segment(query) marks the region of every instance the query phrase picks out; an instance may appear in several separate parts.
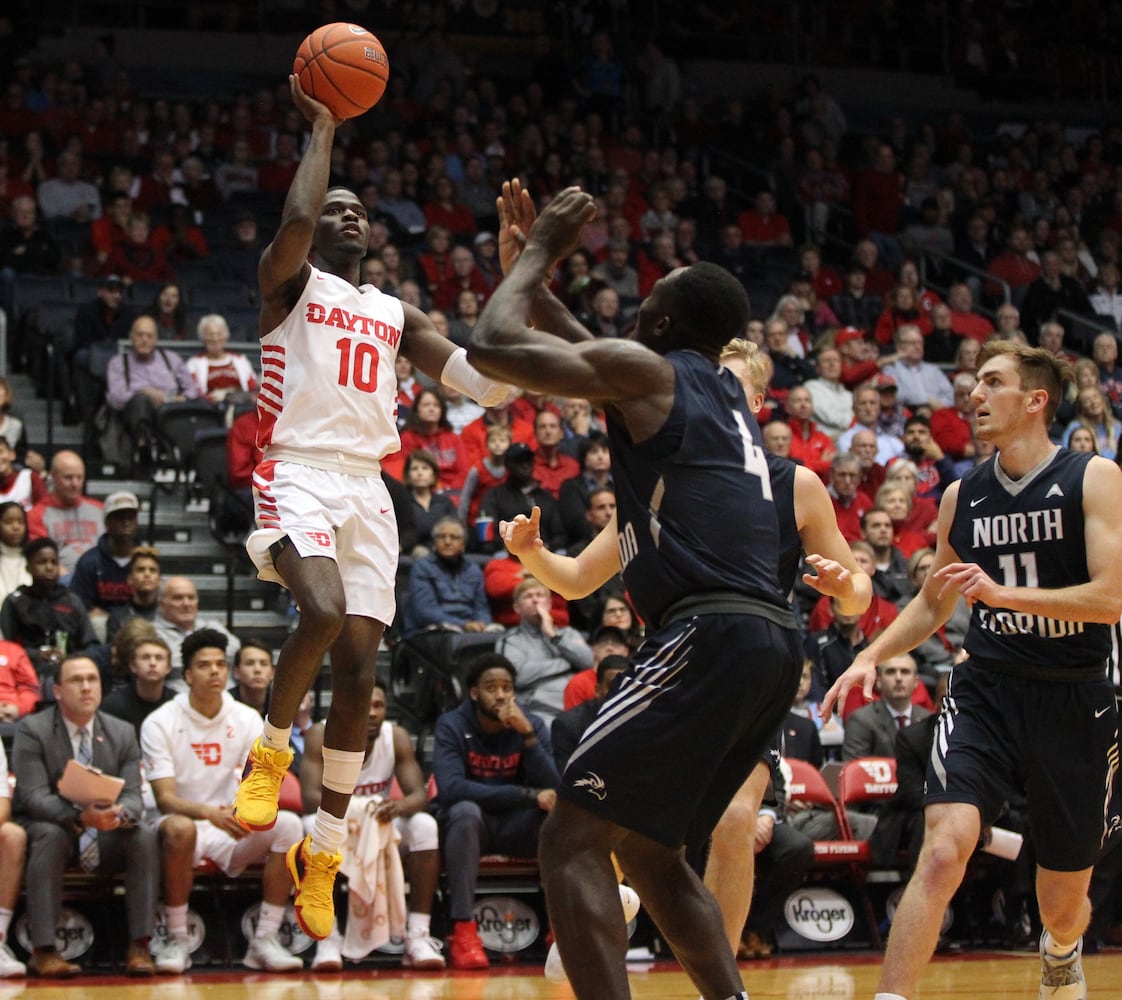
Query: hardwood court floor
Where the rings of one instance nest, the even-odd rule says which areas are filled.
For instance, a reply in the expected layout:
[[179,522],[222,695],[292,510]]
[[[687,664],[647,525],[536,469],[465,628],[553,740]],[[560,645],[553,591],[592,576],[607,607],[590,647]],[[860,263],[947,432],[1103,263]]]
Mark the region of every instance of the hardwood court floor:
[[[573,995],[567,985],[547,982],[533,966],[497,966],[488,973],[402,974],[389,970],[357,970],[331,975],[265,975],[257,973],[203,973],[141,981],[95,976],[58,984],[35,981],[0,980],[0,1000],[79,1000],[145,1000],[153,995],[163,1000],[492,1000],[567,1000]],[[825,955],[742,963],[741,968],[752,1000],[869,1000],[874,993],[880,955],[850,956]],[[966,955],[938,958],[932,963],[914,1000],[966,998],[973,1000],[1031,1000],[1039,987],[1039,961],[1028,953],[973,952]],[[675,964],[662,962],[630,976],[634,1000],[696,1000],[697,992]],[[1083,958],[1092,999],[1122,998],[1122,951]]]

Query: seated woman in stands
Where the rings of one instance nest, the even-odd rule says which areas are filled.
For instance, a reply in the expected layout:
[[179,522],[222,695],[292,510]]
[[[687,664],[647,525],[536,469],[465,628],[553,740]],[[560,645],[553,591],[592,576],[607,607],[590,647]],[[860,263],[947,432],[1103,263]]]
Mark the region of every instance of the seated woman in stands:
[[231,334],[224,316],[213,312],[202,317],[197,324],[198,337],[206,349],[188,360],[187,367],[201,396],[216,404],[232,404],[240,401],[249,402],[258,388],[258,381],[252,366],[245,356],[225,350]]

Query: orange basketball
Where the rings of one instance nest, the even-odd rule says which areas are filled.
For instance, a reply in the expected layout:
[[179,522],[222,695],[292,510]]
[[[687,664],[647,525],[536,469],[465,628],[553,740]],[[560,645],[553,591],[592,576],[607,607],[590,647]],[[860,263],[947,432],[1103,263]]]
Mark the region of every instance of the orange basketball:
[[386,51],[376,36],[358,25],[337,21],[320,27],[305,38],[297,51],[293,68],[305,93],[329,108],[336,117],[343,119],[357,116],[372,108],[382,97],[388,80],[389,66]]

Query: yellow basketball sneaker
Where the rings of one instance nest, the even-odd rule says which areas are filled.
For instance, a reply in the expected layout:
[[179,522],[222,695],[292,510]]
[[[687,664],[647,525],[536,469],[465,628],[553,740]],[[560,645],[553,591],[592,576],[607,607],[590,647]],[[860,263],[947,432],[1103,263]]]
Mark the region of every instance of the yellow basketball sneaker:
[[296,887],[293,903],[295,917],[303,932],[313,939],[322,940],[329,936],[334,925],[333,887],[342,859],[342,853],[311,853],[311,834],[289,848],[287,855],[287,867]]
[[276,823],[280,786],[294,758],[293,750],[277,751],[265,746],[260,736],[252,746],[241,781],[236,791],[233,806],[234,817],[243,828],[252,831],[270,830]]

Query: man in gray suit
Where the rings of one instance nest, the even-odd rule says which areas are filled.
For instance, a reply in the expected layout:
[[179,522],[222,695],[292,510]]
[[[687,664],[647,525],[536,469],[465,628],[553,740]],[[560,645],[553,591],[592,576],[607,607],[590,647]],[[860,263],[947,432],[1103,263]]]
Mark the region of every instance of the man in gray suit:
[[899,731],[931,714],[929,710],[911,702],[918,680],[916,664],[911,655],[903,654],[886,661],[877,668],[877,683],[881,699],[854,711],[846,720],[842,752],[843,761],[872,756],[895,757],[896,738]]
[[[28,971],[44,978],[68,978],[81,973],[81,967],[62,958],[55,946],[64,872],[73,865],[102,875],[124,871],[129,938],[125,970],[131,976],[149,976],[156,971],[149,950],[160,872],[156,831],[141,822],[142,808],[138,742],[132,725],[100,712],[101,684],[97,665],[88,657],[75,654],[62,660],[54,685],[58,704],[22,720],[15,736],[11,766],[16,778],[15,815],[28,833],[26,885],[32,952]],[[68,762],[72,758],[125,780],[116,802],[74,803],[58,794],[58,784]]]

